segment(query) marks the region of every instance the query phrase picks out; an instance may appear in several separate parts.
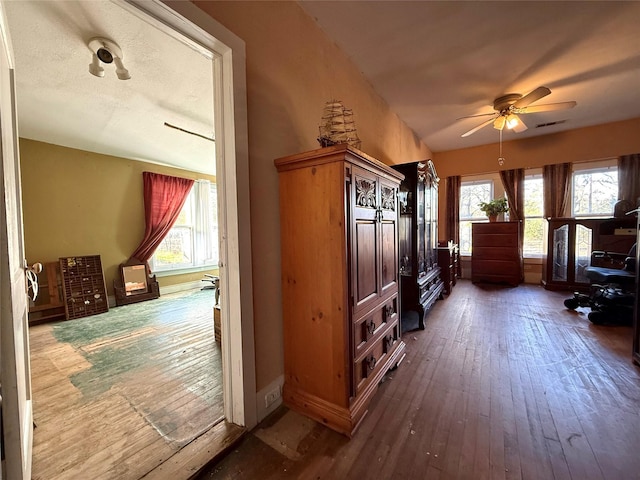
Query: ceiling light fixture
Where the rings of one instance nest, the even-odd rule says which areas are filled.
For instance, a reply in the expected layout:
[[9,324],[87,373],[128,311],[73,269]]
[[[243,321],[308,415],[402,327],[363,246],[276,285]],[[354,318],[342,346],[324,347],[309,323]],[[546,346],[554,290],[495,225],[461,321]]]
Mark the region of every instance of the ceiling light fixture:
[[127,80],[131,78],[130,74],[123,64],[122,60],[123,56],[122,51],[118,44],[109,39],[101,37],[94,37],[88,42],[88,46],[92,53],[92,61],[89,65],[89,72],[93,75],[99,77],[104,77],[104,70],[100,62],[107,64],[115,63],[116,67],[116,75],[121,80]]
[[506,118],[506,125],[508,129],[513,129],[518,126],[519,122],[519,118],[514,114],[509,114]]

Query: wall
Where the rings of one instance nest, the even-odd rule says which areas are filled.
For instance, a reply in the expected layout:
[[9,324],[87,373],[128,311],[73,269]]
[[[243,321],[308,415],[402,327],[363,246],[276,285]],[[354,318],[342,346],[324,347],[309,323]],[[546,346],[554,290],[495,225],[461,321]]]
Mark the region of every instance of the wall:
[[[503,142],[503,155],[506,161],[503,167],[499,167],[497,161],[499,145],[494,144],[443,152],[434,152],[433,162],[441,179],[439,194],[439,218],[446,218],[446,195],[445,180],[447,176],[481,174],[498,171],[498,169],[529,168],[539,168],[548,164],[569,162],[573,163],[610,158],[616,158],[622,155],[640,152],[640,118],[578,129],[532,138]],[[527,261],[525,265],[525,278],[528,283],[539,283],[541,276],[541,266],[539,261]],[[439,228],[439,240],[446,241],[446,232],[444,228]],[[468,266],[463,262],[463,270],[468,273]]]
[[[215,177],[168,167],[83,151],[21,138],[20,143],[25,247],[28,263],[52,261],[64,256],[101,255],[108,294],[113,296],[113,281],[119,273],[118,264],[127,260],[143,238],[145,228],[142,172],[147,171],[188,178],[202,178],[215,181]],[[204,272],[157,278],[161,288],[201,280]]]
[[283,374],[282,312],[280,280],[280,240],[277,172],[273,163],[276,158],[317,148],[318,127],[325,102],[336,98],[354,110],[356,126],[362,142],[362,150],[387,164],[400,163],[431,158],[431,153],[387,106],[344,54],[316,25],[295,2],[242,2],[194,1],[197,6],[246,42],[252,248],[254,291],[254,311],[257,391],[264,389]]

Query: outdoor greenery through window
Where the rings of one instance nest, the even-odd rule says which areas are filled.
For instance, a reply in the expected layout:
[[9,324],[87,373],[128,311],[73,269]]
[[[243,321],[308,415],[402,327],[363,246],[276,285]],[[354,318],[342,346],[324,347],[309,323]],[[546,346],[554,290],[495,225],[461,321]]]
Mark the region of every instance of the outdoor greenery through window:
[[214,266],[218,264],[218,233],[217,210],[217,190],[215,184],[205,180],[198,180],[194,184],[176,222],[150,260],[150,266],[153,272],[172,270]]
[[614,210],[614,206],[618,198],[618,174],[617,167],[602,168],[574,171],[572,181],[572,213],[574,217],[609,217],[613,215]]
[[472,239],[472,229],[471,224],[474,222],[487,222],[488,218],[479,207],[480,202],[489,202],[493,197],[493,181],[489,180],[482,181],[462,182],[460,189],[460,235],[459,246],[461,255],[470,255],[472,247],[471,243]]
[[542,174],[526,175],[524,181],[524,230],[523,253],[523,257],[539,257],[543,255],[546,242],[546,222],[543,217],[543,181]]

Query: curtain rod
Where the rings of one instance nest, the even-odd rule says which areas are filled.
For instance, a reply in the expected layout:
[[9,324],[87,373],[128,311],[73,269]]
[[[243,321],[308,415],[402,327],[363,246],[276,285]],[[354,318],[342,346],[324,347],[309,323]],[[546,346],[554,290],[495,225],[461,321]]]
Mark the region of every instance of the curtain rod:
[[164,122],[164,125],[171,128],[202,138],[208,140],[215,143],[215,139],[210,137],[205,136],[198,133],[193,132],[173,125],[166,122]]

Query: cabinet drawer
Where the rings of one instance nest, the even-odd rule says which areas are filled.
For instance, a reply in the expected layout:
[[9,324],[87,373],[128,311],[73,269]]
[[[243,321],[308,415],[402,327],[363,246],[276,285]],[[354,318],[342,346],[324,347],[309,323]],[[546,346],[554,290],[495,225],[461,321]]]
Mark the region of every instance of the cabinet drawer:
[[383,334],[367,344],[367,349],[363,351],[361,355],[357,356],[354,367],[354,379],[356,394],[357,396],[381,370],[385,368],[386,364],[392,353],[399,344],[400,335],[399,328],[399,324],[396,319],[395,323],[390,324]]
[[498,247],[477,246],[473,244],[473,250],[472,261],[479,260],[500,260],[519,261],[519,253],[518,248]]
[[488,247],[511,248],[518,248],[518,237],[514,234],[477,234],[473,236],[473,250],[477,247]]
[[360,317],[355,321],[353,326],[354,332],[354,337],[355,356],[357,357],[363,349],[366,349],[369,342],[373,341],[385,331],[390,323],[397,322],[398,316],[398,297],[395,296],[378,306],[367,314]]

